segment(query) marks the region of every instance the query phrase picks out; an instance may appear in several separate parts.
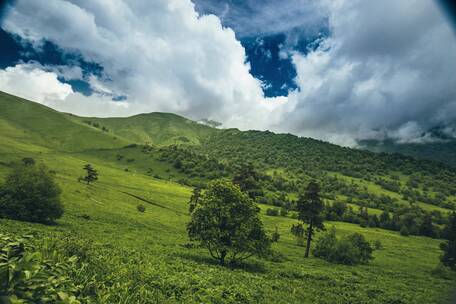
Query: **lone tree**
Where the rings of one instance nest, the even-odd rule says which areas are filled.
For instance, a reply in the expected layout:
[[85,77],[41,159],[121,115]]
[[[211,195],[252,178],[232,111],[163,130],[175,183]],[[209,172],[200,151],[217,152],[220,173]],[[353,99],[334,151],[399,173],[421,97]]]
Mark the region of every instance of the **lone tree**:
[[199,187],[195,187],[193,190],[193,192],[189,202],[189,213],[191,214],[197,206],[199,202],[201,195],[201,188]]
[[456,214],[453,210],[453,213],[449,216],[448,223],[445,228],[443,233],[447,241],[441,243],[440,247],[443,251],[443,255],[441,256],[441,260],[444,265],[449,267],[453,270],[456,270]]
[[92,164],[86,164],[83,168],[85,171],[86,169],[86,176],[82,177],[81,180],[85,181],[87,184],[88,185],[92,182],[98,180],[98,172],[90,165]]
[[208,184],[208,189],[202,194],[197,207],[193,211],[191,215],[191,219],[187,226],[189,238],[193,241],[199,241],[201,245],[209,250],[210,255],[224,265],[227,260],[232,263],[246,259],[254,255],[260,255],[265,253],[269,250],[271,242],[266,235],[261,221],[258,215],[259,209],[252,200],[235,185],[227,181],[214,181]]
[[6,178],[5,183],[0,186],[0,217],[24,221],[36,222],[48,224],[53,222],[63,215],[63,206],[60,200],[60,196],[61,190],[54,181],[53,177],[45,167],[28,163],[24,163],[15,167],[11,173]]
[[324,204],[320,197],[320,187],[315,181],[311,181],[308,185],[305,193],[300,195],[298,201],[297,201],[298,219],[302,221],[303,223],[308,225],[306,231],[307,238],[305,255],[306,259],[309,256],[311,240],[312,240],[315,230],[324,230],[323,218]]

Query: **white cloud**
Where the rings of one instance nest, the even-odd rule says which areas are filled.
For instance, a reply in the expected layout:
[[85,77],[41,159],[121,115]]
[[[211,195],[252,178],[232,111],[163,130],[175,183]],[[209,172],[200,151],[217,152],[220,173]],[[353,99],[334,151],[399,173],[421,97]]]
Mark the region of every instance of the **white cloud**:
[[[175,112],[195,119],[208,118],[223,122],[229,126],[263,128],[263,122],[268,114],[268,107],[263,95],[261,82],[249,74],[250,67],[245,61],[245,52],[231,29],[223,28],[218,18],[214,16],[198,16],[190,0],[122,1],[84,1],[40,0],[36,1],[19,1],[6,18],[3,24],[4,29],[38,45],[43,39],[50,40],[64,50],[80,52],[85,60],[99,63],[104,69],[104,76],[97,78],[93,76],[88,79],[91,86],[98,93],[128,96],[129,110],[135,113],[157,111]],[[120,115],[116,112],[111,113],[103,110],[103,115]]]
[[14,67],[9,67],[4,70],[0,70],[0,88],[5,91],[23,98],[36,101],[47,105],[50,102],[63,100],[73,93],[73,91],[70,85],[61,83],[57,78],[56,74],[52,72],[47,72],[32,65],[23,64],[19,64]]

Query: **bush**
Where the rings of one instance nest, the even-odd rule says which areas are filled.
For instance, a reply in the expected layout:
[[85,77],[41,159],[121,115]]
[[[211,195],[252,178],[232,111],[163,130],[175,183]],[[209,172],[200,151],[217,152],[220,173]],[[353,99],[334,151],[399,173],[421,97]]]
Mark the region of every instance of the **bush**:
[[383,249],[383,245],[380,240],[375,240],[373,244],[373,246],[375,250],[379,250]]
[[288,210],[285,208],[281,208],[280,211],[280,216],[285,217],[287,217],[288,213]]
[[330,262],[349,265],[366,264],[373,258],[372,255],[373,249],[361,234],[357,233],[351,234],[338,240],[336,236],[336,230],[333,228],[330,232],[326,234],[318,240],[316,245],[313,251],[313,255],[316,257],[322,258]]
[[142,213],[144,213],[146,209],[146,208],[143,204],[139,204],[137,207],[137,210]]
[[16,220],[45,223],[52,223],[63,215],[63,206],[60,200],[60,196],[61,190],[54,181],[53,177],[44,166],[30,165],[18,165],[13,170],[6,178],[5,183],[0,186],[0,217]]
[[278,216],[279,214],[279,210],[274,208],[268,208],[266,211],[266,215],[271,216]]
[[278,242],[280,238],[280,233],[278,232],[278,228],[276,227],[274,232],[272,233],[271,240],[273,242]]
[[410,234],[410,233],[407,227],[406,226],[402,226],[400,230],[400,234],[403,236],[409,236]]

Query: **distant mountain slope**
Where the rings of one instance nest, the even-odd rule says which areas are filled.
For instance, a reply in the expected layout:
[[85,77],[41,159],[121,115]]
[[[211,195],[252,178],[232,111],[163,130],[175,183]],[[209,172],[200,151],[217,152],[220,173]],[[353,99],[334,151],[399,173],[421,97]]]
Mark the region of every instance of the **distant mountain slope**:
[[124,146],[130,142],[84,124],[80,123],[73,119],[71,115],[64,114],[42,105],[1,92],[0,93],[0,140],[2,143],[2,149],[7,149],[6,145],[13,145],[12,138],[17,149],[18,143],[24,143],[23,149],[27,149],[34,145],[50,148],[54,150],[71,152],[92,149],[109,149]]
[[396,143],[391,140],[381,141],[361,141],[360,146],[365,149],[376,152],[398,153],[411,156],[422,159],[429,159],[445,163],[454,167],[456,167],[456,139],[439,142],[429,143],[412,143],[402,144]]
[[201,140],[209,136],[218,131],[218,130],[171,113],[148,113],[122,118],[78,118],[80,122],[93,125],[98,125],[99,128],[107,128],[108,132],[112,132],[117,135],[139,144],[149,143],[156,145],[185,144],[199,144]]

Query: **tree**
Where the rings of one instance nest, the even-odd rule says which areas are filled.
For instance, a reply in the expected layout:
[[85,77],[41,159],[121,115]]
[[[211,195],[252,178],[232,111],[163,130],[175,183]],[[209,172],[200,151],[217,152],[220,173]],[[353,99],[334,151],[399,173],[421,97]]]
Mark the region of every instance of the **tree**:
[[195,187],[193,190],[193,192],[189,201],[189,213],[191,214],[197,206],[199,202],[201,195],[201,188],[199,187]]
[[280,234],[278,230],[278,228],[276,225],[275,230],[272,234],[271,238],[271,242],[278,242],[280,238]]
[[312,240],[315,230],[324,230],[323,218],[324,204],[320,197],[320,187],[315,181],[311,181],[308,185],[306,189],[305,193],[300,195],[297,203],[298,217],[303,223],[308,225],[306,230],[307,238],[305,255],[306,259],[309,256],[311,240]]
[[233,178],[233,183],[239,186],[242,191],[247,193],[252,199],[263,194],[261,188],[259,184],[260,176],[251,163],[246,163],[248,164],[243,164]]
[[90,165],[92,164],[86,164],[83,168],[85,171],[86,169],[86,176],[82,177],[81,179],[87,183],[88,186],[90,183],[95,181],[98,180],[98,172]]
[[444,265],[449,267],[453,270],[456,270],[456,213],[453,211],[451,215],[449,216],[448,223],[445,227],[444,232],[444,237],[448,240],[440,244],[440,247],[443,251],[443,255],[441,256],[441,260]]
[[434,237],[435,235],[435,228],[432,222],[432,217],[430,214],[426,214],[419,228],[419,232],[420,234],[425,236]]
[[259,209],[252,200],[235,185],[227,181],[214,181],[208,184],[208,188],[201,196],[200,202],[191,215],[191,219],[187,226],[187,229],[190,240],[197,241],[204,247],[208,249],[211,256],[216,259],[224,266],[227,259],[232,263],[246,259],[254,255],[260,255],[266,253],[270,247],[270,241],[267,236],[258,215]]
[[63,206],[60,200],[60,196],[61,190],[54,181],[53,177],[45,167],[31,164],[24,164],[16,166],[10,174],[6,178],[5,183],[0,186],[0,217],[24,221],[47,223],[52,223],[63,215]]

